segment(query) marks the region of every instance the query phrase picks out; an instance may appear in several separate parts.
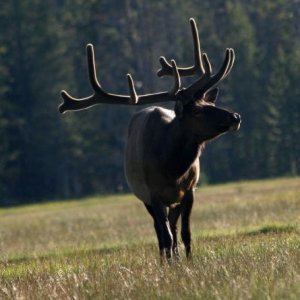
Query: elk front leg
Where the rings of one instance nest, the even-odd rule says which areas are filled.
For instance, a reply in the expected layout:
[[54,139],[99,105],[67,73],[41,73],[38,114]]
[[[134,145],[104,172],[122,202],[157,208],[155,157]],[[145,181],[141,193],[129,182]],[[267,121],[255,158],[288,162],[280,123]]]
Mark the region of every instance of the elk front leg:
[[183,243],[184,243],[186,252],[186,256],[188,259],[191,258],[191,238],[190,221],[190,217],[194,199],[194,195],[193,191],[189,191],[184,198],[181,204],[181,218],[182,222],[181,235]]
[[175,256],[175,257],[179,258],[178,244],[177,235],[177,222],[180,215],[180,209],[181,211],[180,205],[175,206],[177,207],[170,207],[168,217],[170,225],[171,232],[173,236],[173,245],[172,247],[173,253]]
[[165,254],[168,261],[172,260],[171,259],[171,252],[172,244],[173,240],[168,219],[166,206],[159,201],[160,200],[152,199],[151,204],[152,209],[156,220],[157,220],[160,229],[161,239],[162,237],[163,249],[165,250]]
[[152,217],[154,222],[154,226],[158,241],[159,245],[159,249],[160,257],[164,256],[163,255],[163,243],[160,228],[158,221],[155,216],[155,215],[151,206],[147,204],[145,204],[145,206],[147,210]]

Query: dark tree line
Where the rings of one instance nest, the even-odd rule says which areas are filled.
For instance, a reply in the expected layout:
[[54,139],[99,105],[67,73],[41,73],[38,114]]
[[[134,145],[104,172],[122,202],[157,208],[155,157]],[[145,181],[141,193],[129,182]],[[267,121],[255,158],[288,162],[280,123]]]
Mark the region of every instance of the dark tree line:
[[138,93],[152,92],[169,88],[170,79],[160,79],[156,76],[159,55],[176,59],[178,65],[189,65],[193,62],[192,43],[188,20],[192,15],[197,21],[202,42],[214,65],[218,65],[222,59],[221,55],[226,47],[233,47],[236,52],[236,62],[229,78],[222,86],[219,105],[232,108],[243,115],[242,128],[238,134],[225,136],[207,146],[203,158],[202,169],[203,181],[214,182],[266,177],[296,175],[300,173],[300,90],[298,81],[300,77],[300,5],[298,0],[282,1],[235,0],[225,1],[218,0],[186,1],[173,0],[157,1],[135,0],[72,0],[13,0],[1,2],[0,17],[0,204],[41,200],[127,190],[123,169],[123,153],[127,124],[136,108],[102,105],[87,111],[58,115],[59,90],[64,89],[79,97],[88,96],[91,92],[86,73],[85,44],[91,43],[95,44],[97,65],[100,80],[105,89],[114,93],[129,94],[125,75],[128,71],[135,77]]

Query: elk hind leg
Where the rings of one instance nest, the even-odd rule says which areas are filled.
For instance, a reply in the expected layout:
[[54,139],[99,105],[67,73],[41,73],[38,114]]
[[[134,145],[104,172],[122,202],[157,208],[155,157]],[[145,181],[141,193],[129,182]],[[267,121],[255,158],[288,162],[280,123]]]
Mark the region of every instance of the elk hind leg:
[[176,258],[179,258],[178,242],[177,237],[177,222],[180,215],[180,209],[181,211],[180,205],[175,206],[177,207],[170,207],[168,217],[171,231],[173,238],[173,242],[172,249],[173,253]]

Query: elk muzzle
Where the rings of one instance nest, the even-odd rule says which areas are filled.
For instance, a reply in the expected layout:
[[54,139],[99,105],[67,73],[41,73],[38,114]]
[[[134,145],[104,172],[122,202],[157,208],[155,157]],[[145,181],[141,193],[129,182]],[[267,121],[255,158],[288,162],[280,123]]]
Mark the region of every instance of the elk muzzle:
[[241,116],[237,113],[231,113],[229,116],[229,122],[230,126],[229,129],[232,130],[236,131],[240,128],[241,120]]

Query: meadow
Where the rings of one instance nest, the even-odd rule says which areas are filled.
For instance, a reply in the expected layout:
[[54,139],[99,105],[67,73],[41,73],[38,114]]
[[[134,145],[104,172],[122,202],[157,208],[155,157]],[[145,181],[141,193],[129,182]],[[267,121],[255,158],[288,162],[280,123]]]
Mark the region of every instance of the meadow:
[[152,221],[142,204],[133,195],[97,196],[86,199],[47,203],[0,209],[0,299],[255,299],[300,299],[300,177],[234,183],[201,187],[197,190],[196,199],[191,218],[193,239],[193,258],[190,262],[185,259],[183,250],[181,246],[181,260],[170,265],[160,262]]

